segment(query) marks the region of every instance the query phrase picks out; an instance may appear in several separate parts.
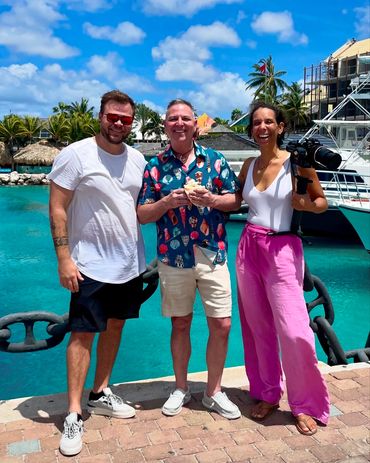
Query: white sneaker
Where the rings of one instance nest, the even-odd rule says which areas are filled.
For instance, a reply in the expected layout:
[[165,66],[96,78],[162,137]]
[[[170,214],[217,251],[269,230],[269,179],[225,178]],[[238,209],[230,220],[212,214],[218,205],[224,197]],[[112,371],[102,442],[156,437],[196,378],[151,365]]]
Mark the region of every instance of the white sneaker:
[[173,416],[179,414],[181,411],[183,406],[191,400],[191,395],[189,389],[186,391],[180,388],[176,388],[170,395],[168,399],[165,403],[162,408],[162,413],[169,416]]
[[214,411],[218,413],[222,416],[228,419],[236,419],[240,417],[241,413],[238,407],[234,403],[230,401],[225,393],[219,391],[213,397],[208,397],[205,392],[202,400],[202,404],[208,409]]
[[59,448],[61,453],[66,456],[70,456],[77,455],[82,449],[82,438],[84,430],[83,425],[82,419],[78,419],[78,416],[76,412],[70,412],[65,419],[64,424],[64,431],[61,439]]
[[96,400],[89,400],[87,404],[87,410],[90,414],[94,414],[114,417],[115,418],[130,418],[135,416],[136,412],[134,408],[127,404],[118,396],[112,393],[111,389],[108,387],[103,389],[103,396]]

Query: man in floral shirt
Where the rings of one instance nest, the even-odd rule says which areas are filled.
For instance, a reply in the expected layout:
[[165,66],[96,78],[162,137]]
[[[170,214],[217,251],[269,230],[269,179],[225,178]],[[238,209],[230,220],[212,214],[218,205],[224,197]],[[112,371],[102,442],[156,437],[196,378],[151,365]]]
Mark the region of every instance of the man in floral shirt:
[[197,126],[193,108],[189,102],[180,99],[171,101],[167,108],[165,127],[170,143],[166,150],[150,161],[145,169],[142,189],[139,197],[138,214],[140,223],[157,222],[157,243],[158,265],[161,287],[163,315],[172,318],[171,348],[177,386],[161,409],[163,413],[171,416],[180,413],[183,405],[190,401],[191,397],[187,381],[187,373],[191,350],[190,332],[196,288],[198,288],[207,317],[209,332],[207,352],[208,379],[202,402],[205,407],[229,419],[240,418],[240,411],[221,390],[221,381],[227,351],[228,339],[231,323],[231,292],[230,277],[226,261],[227,243],[225,224],[225,212],[237,209],[240,204],[236,177],[221,153],[194,143]]

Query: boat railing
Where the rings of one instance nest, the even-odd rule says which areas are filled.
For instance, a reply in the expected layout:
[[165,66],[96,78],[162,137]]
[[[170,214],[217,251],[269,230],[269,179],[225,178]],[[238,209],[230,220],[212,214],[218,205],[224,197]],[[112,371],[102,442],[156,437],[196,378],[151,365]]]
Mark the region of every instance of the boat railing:
[[[359,174],[357,171],[351,170],[340,170],[336,171],[316,170],[322,187],[327,198],[331,204],[335,205],[340,202],[357,201],[361,204],[361,202],[369,202],[370,198],[370,175]],[[227,161],[236,174],[238,175],[244,162],[242,161]]]
[[370,175],[361,175],[354,171],[317,171],[319,178],[325,194],[328,199],[332,204],[337,205],[338,203],[349,202],[357,202],[361,205],[364,203],[368,203],[370,199]]
[[230,166],[234,171],[236,175],[239,175],[240,171],[244,161],[228,161],[228,163]]

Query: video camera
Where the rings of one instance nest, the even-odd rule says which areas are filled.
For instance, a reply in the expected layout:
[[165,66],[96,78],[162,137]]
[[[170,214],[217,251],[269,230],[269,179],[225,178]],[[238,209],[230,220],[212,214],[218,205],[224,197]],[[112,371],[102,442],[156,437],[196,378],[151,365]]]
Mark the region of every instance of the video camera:
[[304,139],[299,142],[292,141],[287,144],[286,149],[292,156],[292,162],[302,168],[313,168],[321,170],[329,170],[333,171],[337,170],[341,163],[342,159],[339,154],[328,149],[321,144],[318,139],[312,138]]

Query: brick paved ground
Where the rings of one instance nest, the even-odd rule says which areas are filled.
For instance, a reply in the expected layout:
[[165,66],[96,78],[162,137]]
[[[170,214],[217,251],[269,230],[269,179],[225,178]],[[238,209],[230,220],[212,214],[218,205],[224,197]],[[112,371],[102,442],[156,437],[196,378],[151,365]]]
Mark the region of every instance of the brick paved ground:
[[225,389],[230,398],[238,404],[242,412],[242,417],[231,422],[213,413],[206,412],[201,404],[201,393],[194,394],[191,402],[185,407],[180,415],[173,417],[166,417],[159,412],[164,399],[158,399],[137,403],[137,416],[126,421],[95,416],[86,416],[83,451],[76,457],[64,457],[57,451],[64,416],[57,415],[0,422],[0,463],[28,463],[70,462],[79,463],[131,463],[152,462],[175,463],[216,463],[231,462],[266,463],[313,463],[342,462],[361,463],[370,461],[369,445],[370,439],[370,367],[365,364],[363,368],[334,371],[325,375],[331,393],[332,415],[329,426],[320,428],[312,438],[298,434],[284,396],[279,410],[262,424],[248,419],[248,413],[252,403],[246,389],[229,387]]

